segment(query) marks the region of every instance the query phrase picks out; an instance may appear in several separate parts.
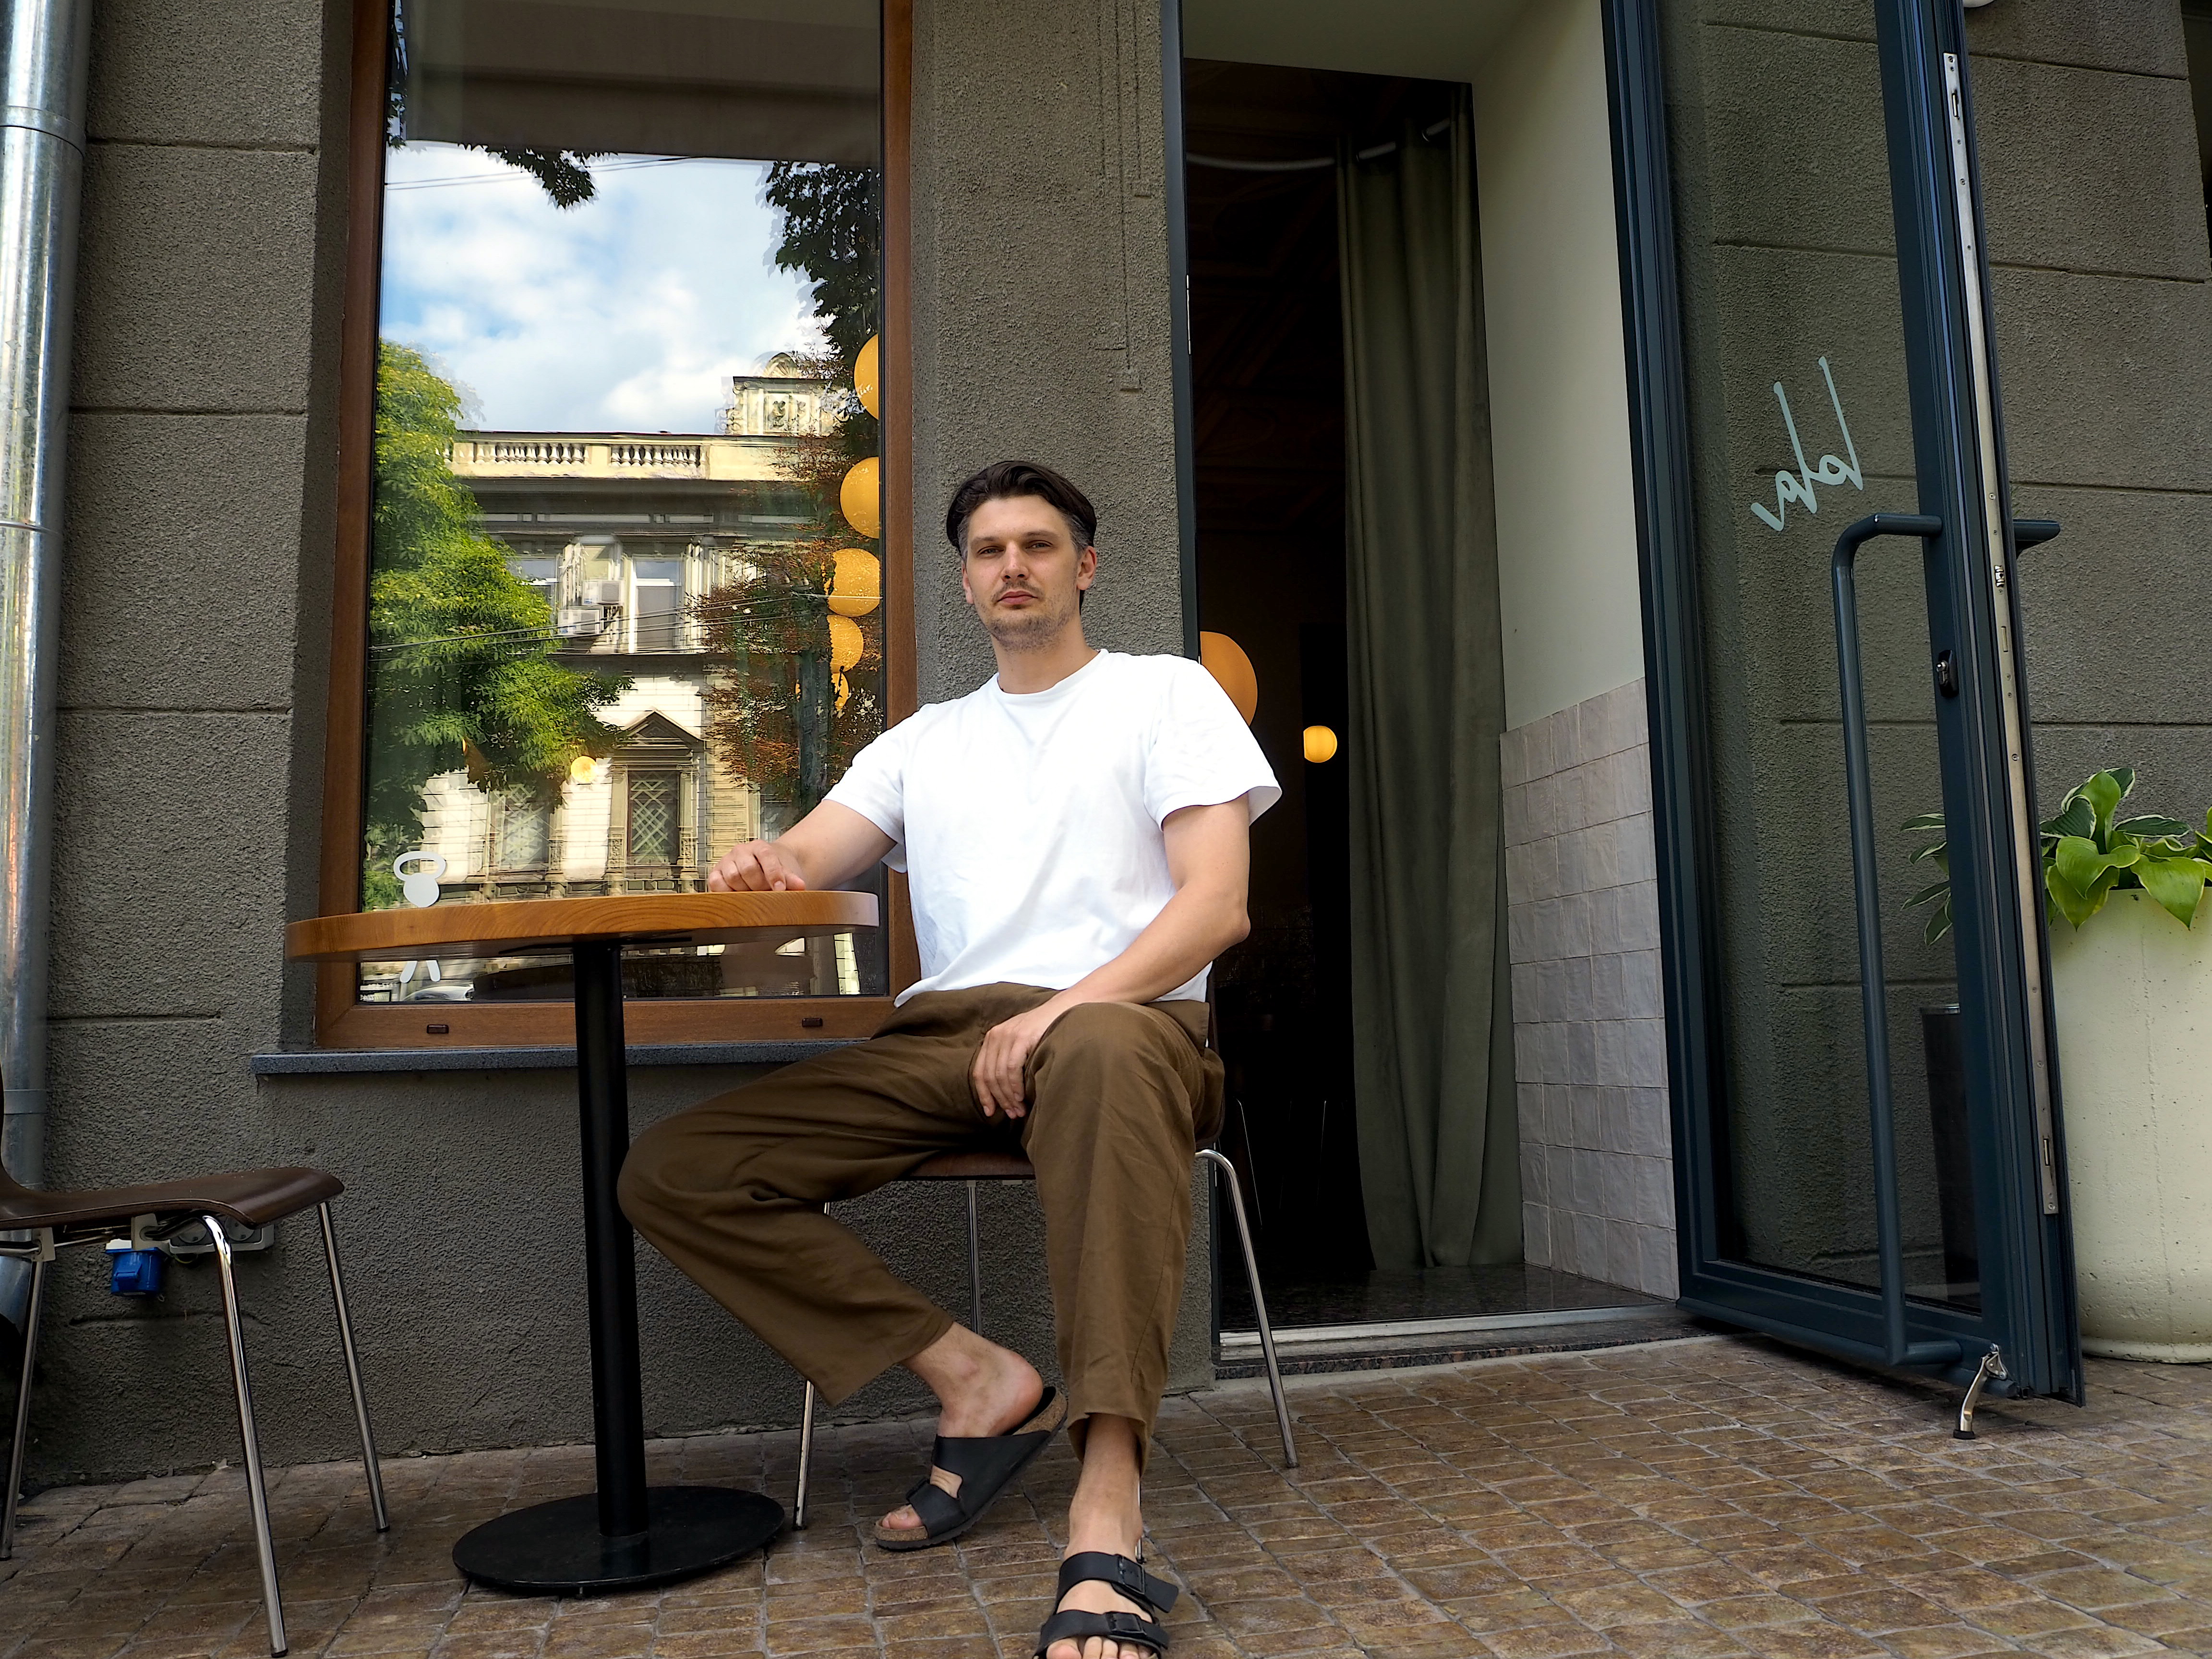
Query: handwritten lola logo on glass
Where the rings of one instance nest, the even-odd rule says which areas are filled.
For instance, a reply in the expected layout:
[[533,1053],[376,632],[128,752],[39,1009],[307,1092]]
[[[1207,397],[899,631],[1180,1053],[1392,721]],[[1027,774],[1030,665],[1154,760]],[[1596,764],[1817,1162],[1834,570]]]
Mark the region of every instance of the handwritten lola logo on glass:
[[1784,386],[1778,380],[1772,385],[1796,461],[1796,471],[1778,469],[1775,479],[1775,507],[1771,511],[1760,502],[1751,502],[1749,510],[1777,533],[1784,530],[1790,501],[1802,502],[1808,514],[1820,512],[1814,485],[1846,483],[1863,491],[1863,472],[1827,358],[1816,360],[1825,380],[1849,460],[1832,453],[1822,455],[1817,465],[1809,465]]

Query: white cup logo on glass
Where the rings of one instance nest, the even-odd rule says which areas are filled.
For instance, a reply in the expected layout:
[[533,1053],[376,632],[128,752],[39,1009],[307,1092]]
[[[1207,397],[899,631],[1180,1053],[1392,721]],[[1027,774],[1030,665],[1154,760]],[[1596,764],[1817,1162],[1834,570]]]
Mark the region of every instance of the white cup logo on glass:
[[[420,908],[435,905],[441,896],[440,881],[448,866],[446,858],[421,848],[402,854],[392,864],[393,874],[400,879],[404,895],[409,903]],[[411,872],[405,867],[414,862],[418,867]],[[429,866],[427,870],[419,866],[426,864]]]
[[[419,848],[403,854],[392,862],[393,874],[400,879],[403,894],[409,903],[419,908],[435,905],[441,896],[440,880],[448,866],[446,858]],[[427,977],[434,983],[441,980],[441,968],[434,959],[424,963],[410,961],[402,969],[399,983],[402,989],[411,981],[418,967],[427,967]],[[417,866],[410,872],[406,866],[411,864]]]

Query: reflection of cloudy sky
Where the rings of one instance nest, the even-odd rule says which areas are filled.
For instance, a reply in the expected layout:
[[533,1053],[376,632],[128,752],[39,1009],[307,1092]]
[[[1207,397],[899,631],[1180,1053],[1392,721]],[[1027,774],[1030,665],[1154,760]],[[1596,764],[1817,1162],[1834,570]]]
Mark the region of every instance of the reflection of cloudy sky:
[[811,311],[799,276],[772,267],[775,215],[759,200],[764,163],[692,160],[649,165],[613,156],[594,164],[595,198],[566,211],[554,207],[535,180],[481,152],[416,143],[388,153],[381,332],[429,353],[473,399],[470,416],[492,429],[694,431],[715,430],[732,374],[753,371],[768,355],[809,342]]

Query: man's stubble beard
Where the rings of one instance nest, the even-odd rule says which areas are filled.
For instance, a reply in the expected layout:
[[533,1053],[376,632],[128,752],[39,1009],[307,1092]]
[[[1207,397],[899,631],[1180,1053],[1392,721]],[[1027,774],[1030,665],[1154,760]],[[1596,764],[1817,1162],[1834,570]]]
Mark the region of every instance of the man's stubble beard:
[[1048,648],[1079,613],[1079,606],[1074,602],[1049,605],[1040,598],[1040,603],[1024,611],[1010,612],[996,610],[984,625],[996,644],[1010,651],[1021,652]]

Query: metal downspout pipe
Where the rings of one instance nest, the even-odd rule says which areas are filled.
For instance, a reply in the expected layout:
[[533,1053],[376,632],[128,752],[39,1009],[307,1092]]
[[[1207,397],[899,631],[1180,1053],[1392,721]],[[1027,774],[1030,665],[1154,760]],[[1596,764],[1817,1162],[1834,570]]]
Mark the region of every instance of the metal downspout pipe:
[[[90,0],[0,0],[0,1158],[17,1180],[35,1185],[43,1179],[48,1095],[46,1028],[60,545],[70,383],[70,359],[84,131]],[[0,1315],[21,1329],[30,1282],[26,1264],[0,1262]]]

